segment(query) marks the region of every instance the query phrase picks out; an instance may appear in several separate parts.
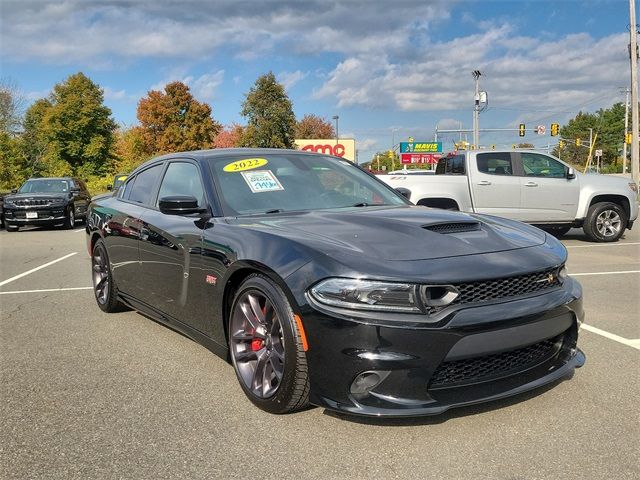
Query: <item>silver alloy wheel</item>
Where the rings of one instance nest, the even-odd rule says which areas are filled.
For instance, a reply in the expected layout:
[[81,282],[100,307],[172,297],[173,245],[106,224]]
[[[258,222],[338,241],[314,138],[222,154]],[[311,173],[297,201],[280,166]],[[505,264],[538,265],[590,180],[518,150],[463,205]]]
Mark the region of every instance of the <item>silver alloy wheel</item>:
[[107,302],[109,294],[109,276],[107,260],[100,246],[94,249],[92,256],[92,278],[95,296],[97,300],[101,305],[105,305]]
[[617,235],[620,231],[622,223],[621,218],[615,210],[605,210],[600,213],[596,219],[596,227],[598,231],[602,236],[607,237],[611,237]]
[[231,320],[230,339],[231,353],[238,373],[245,387],[258,397],[264,399],[271,397],[275,394],[282,381],[285,363],[284,339],[280,320],[272,302],[260,291],[256,289],[250,289],[242,294],[235,304]]
[[69,227],[72,228],[75,226],[75,218],[73,209],[72,207],[69,211],[69,217],[68,219],[69,223]]

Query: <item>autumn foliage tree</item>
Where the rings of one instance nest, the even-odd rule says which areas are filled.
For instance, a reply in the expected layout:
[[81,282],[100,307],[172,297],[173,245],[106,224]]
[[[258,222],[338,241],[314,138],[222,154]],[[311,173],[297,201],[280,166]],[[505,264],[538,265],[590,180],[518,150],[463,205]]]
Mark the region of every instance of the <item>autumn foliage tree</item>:
[[161,153],[212,148],[214,144],[214,140],[221,128],[220,124],[213,120],[211,107],[206,103],[201,103],[194,98],[186,84],[176,81],[166,85],[163,92],[155,90],[150,91],[147,96],[138,101],[137,117],[140,122],[140,131],[146,152],[151,155]]
[[240,144],[242,136],[244,129],[241,125],[233,124],[226,127],[220,131],[214,140],[214,148],[229,148],[238,147]]
[[295,132],[295,139],[326,139],[335,137],[335,131],[331,122],[323,118],[313,114],[306,114],[301,120],[296,123]]
[[117,173],[126,173],[130,172],[145,161],[151,157],[146,150],[142,132],[140,127],[133,127],[129,128],[121,128],[116,131],[114,146],[114,161],[113,170]]
[[246,97],[241,113],[248,121],[241,140],[241,146],[261,148],[261,147],[282,148],[294,148],[294,142],[296,121],[292,108],[292,104],[287,95],[283,86],[277,82],[274,73],[270,72],[258,78]]

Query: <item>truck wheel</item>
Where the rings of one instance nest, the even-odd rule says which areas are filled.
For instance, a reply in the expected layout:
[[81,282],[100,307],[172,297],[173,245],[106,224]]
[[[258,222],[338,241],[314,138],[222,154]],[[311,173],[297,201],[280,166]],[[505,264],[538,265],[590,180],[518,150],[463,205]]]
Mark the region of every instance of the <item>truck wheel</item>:
[[598,242],[615,242],[622,236],[627,226],[628,218],[626,213],[620,205],[609,202],[603,202],[592,205],[589,209],[585,221],[583,229],[586,235],[592,240]]

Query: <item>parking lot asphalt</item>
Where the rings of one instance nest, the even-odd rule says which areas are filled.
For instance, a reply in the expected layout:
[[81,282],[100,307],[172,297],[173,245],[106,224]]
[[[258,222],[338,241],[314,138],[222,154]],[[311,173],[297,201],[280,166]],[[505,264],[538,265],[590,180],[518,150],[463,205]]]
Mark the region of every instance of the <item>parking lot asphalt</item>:
[[591,244],[579,230],[572,230],[563,240],[569,251],[568,270],[583,284],[587,325],[581,332],[579,344],[587,356],[587,364],[568,381],[506,401],[453,410],[436,417],[388,420],[354,418],[315,408],[282,417],[261,412],[247,400],[238,385],[232,367],[196,343],[133,311],[107,315],[97,308],[90,285],[90,264],[81,227],[76,230],[33,229],[14,233],[0,232],[0,478],[119,478],[142,479],[175,478],[331,478],[546,479],[569,478],[594,479],[639,479],[640,451],[640,225],[616,244]]

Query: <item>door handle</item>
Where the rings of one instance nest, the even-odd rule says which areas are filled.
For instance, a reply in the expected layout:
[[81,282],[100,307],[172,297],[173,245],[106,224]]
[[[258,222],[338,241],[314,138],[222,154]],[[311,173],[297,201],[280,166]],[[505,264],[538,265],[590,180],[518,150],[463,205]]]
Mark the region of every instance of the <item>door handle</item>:
[[526,183],[525,182],[524,186],[529,187],[536,187],[539,185],[536,183],[531,181]]
[[486,186],[487,185],[491,185],[491,182],[486,180],[483,180],[478,182],[478,185]]

